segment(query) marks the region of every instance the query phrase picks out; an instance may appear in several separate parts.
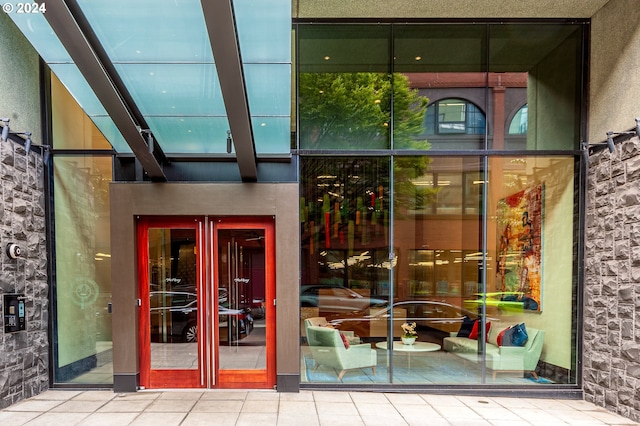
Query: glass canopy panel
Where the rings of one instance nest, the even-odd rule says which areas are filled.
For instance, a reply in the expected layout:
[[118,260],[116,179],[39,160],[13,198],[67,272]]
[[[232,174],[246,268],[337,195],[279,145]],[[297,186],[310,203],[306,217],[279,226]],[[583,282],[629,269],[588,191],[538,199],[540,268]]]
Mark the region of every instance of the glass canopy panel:
[[290,151],[290,117],[256,117],[255,115],[252,119],[252,125],[254,136],[256,151],[257,154],[288,154]]
[[97,115],[105,115],[106,111],[85,79],[75,64],[72,63],[68,64],[49,64],[52,71],[60,80],[88,116]]
[[154,64],[115,64],[116,69],[120,75],[137,105],[143,115],[199,116],[206,115],[225,116],[226,112],[214,64],[176,64],[156,63]]
[[79,0],[78,2],[97,36],[112,61],[119,62],[213,62],[213,57],[199,0],[119,0],[107,1]]
[[161,117],[151,116],[146,119],[150,128],[166,154],[222,153],[226,153],[226,141],[229,125],[226,117]]
[[248,100],[251,114],[256,116],[265,115],[290,116],[291,107],[291,97],[290,93],[291,79],[291,66],[288,64],[245,64],[244,69]]
[[90,118],[112,146],[117,153],[131,153],[132,150],[118,129],[113,121],[107,114],[103,116],[91,116]]
[[240,46],[242,53],[242,59],[244,63],[291,63],[291,0],[238,0],[233,3]]
[[109,142],[115,151],[122,153],[130,153],[131,149],[98,99],[76,66],[75,64],[55,64],[49,64],[52,71],[60,81],[82,109],[91,119],[103,135]]
[[[57,37],[42,13],[8,13],[8,15],[14,22],[33,46],[46,63],[50,63],[54,62],[71,63],[71,58]],[[13,6],[16,10],[16,4],[20,3],[24,4],[24,2],[13,2],[7,2]]]

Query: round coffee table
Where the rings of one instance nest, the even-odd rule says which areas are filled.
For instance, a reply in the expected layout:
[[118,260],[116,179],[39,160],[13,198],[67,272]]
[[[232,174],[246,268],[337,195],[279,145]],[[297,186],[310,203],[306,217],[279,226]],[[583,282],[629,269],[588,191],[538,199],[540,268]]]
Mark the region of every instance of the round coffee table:
[[[393,351],[404,352],[408,353],[408,367],[411,368],[411,353],[428,352],[438,351],[441,349],[441,345],[433,343],[427,342],[416,342],[411,345],[406,345],[399,341],[393,341]],[[375,343],[376,348],[387,350],[388,348],[388,343],[389,342],[385,341]]]

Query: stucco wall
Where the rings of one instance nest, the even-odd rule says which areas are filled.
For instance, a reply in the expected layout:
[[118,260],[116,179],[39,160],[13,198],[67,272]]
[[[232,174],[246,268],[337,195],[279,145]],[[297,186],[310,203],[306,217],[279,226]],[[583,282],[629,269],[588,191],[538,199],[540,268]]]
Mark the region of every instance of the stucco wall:
[[605,141],[607,131],[625,131],[635,127],[634,117],[640,117],[640,81],[637,70],[640,66],[640,11],[637,0],[611,0],[599,11],[592,18],[591,32],[589,121],[588,140],[591,144]]
[[[0,350],[0,409],[18,401],[38,394],[47,389],[49,384],[48,307],[47,262],[45,223],[44,172],[41,155],[32,151],[26,155],[23,145],[10,140],[0,143]],[[6,15],[0,12],[0,118],[10,118],[11,131],[32,131],[34,143],[40,143],[40,114],[38,57]],[[26,321],[26,330],[6,334],[3,302],[4,294],[17,294],[25,295]],[[22,250],[22,257],[11,260],[4,251],[9,242],[16,242]]]
[[640,422],[640,400],[637,393],[640,385],[640,261],[640,140],[635,136],[631,141],[618,144],[615,152],[611,154],[605,149],[589,158],[587,221],[586,225],[584,327],[584,390],[586,400]]
[[583,18],[591,16],[609,0],[520,0],[516,1],[492,0],[396,0],[391,3],[387,0],[358,0],[354,1],[334,0],[292,0],[293,16],[303,18],[332,17],[381,17],[385,18],[394,17],[405,18],[488,18],[501,17],[524,18]]

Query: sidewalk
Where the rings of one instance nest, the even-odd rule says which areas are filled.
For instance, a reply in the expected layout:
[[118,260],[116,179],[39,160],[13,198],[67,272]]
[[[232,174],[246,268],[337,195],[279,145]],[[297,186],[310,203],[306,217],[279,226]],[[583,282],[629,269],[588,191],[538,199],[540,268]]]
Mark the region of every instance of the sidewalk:
[[639,424],[586,402],[573,400],[540,399],[388,393],[317,391],[302,391],[298,393],[278,393],[274,391],[144,391],[136,393],[118,394],[108,391],[78,391],[50,390],[40,395],[20,402],[0,411],[0,424],[13,426],[24,425],[68,426],[75,425],[147,425],[160,426],[183,425],[248,425],[252,426],[285,425],[323,426],[392,425],[580,425],[635,425]]

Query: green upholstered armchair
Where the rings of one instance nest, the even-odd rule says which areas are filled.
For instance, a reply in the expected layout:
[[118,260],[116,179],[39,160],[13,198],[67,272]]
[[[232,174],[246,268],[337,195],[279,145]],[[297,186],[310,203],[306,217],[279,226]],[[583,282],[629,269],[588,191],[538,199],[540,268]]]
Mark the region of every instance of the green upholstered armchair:
[[321,365],[327,366],[338,370],[338,380],[341,380],[347,370],[368,367],[372,367],[374,376],[376,374],[377,356],[376,351],[372,349],[370,344],[356,344],[346,347],[339,330],[327,327],[308,325],[305,319],[307,338],[312,355],[315,362],[314,371]]

